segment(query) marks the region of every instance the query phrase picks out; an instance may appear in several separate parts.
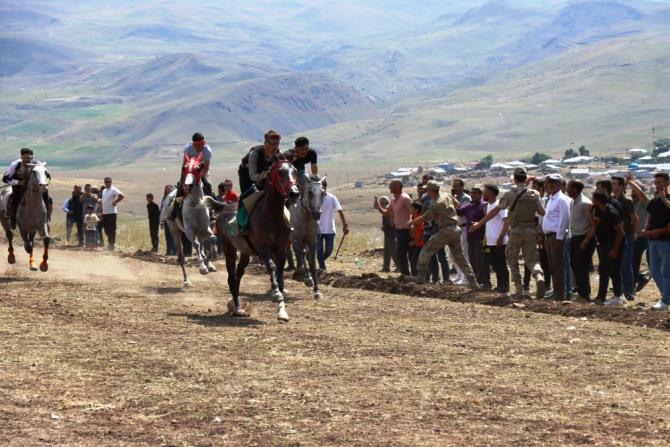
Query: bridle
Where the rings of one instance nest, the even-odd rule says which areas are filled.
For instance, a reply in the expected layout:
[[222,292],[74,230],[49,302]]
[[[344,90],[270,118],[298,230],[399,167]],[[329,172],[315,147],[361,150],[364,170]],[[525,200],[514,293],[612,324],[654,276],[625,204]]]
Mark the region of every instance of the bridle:
[[189,174],[193,175],[196,183],[200,180],[201,174],[201,170],[203,154],[202,153],[195,157],[190,157],[186,156],[186,160],[183,167],[184,173],[184,177]]
[[[309,205],[304,203],[306,202],[304,201],[308,187],[306,186],[302,188],[302,189],[300,197],[300,202],[303,209],[310,212]],[[315,181],[307,177],[307,181],[314,184],[314,183],[321,184],[322,180]]]
[[291,187],[298,185],[295,179],[289,176],[289,180],[283,187],[281,184],[279,171],[282,166],[288,164],[290,168],[290,162],[287,160],[278,160],[273,163],[271,169],[270,184],[275,190],[281,194],[284,199],[288,198],[288,192]]

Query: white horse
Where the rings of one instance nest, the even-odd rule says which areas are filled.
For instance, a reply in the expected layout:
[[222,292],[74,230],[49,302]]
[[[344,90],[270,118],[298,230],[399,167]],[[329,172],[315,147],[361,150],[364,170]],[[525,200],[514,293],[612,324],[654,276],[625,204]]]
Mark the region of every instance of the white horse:
[[314,299],[322,299],[322,295],[319,289],[316,262],[317,235],[319,230],[320,211],[325,197],[325,191],[322,183],[325,178],[309,177],[303,174],[302,182],[303,188],[299,200],[289,208],[291,215],[291,224],[294,229],[291,233],[291,242],[296,258],[296,267],[298,272],[304,272],[304,282],[306,286],[313,287]]
[[[44,242],[44,252],[39,268],[43,272],[48,271],[48,251],[51,238],[47,217],[47,209],[43,199],[43,193],[47,192],[49,180],[46,170],[46,163],[31,163],[27,165],[27,179],[26,186],[16,211],[17,225],[24,243],[24,247],[29,256],[29,265],[31,270],[36,271],[37,267],[33,253],[35,237],[38,233]],[[8,263],[15,264],[15,258],[13,244],[13,233],[9,224],[8,208],[12,192],[11,188],[5,187],[0,194],[0,202],[1,206],[0,221],[6,233],[9,244],[8,253]]]
[[[211,259],[217,239],[210,227],[210,217],[209,208],[203,205],[204,196],[200,174],[202,167],[202,162],[200,157],[187,158],[185,162],[184,169],[186,173],[183,179],[184,183],[183,187],[186,194],[181,205],[181,220],[166,218],[166,223],[173,238],[178,257],[178,261],[181,267],[184,279],[183,286],[188,287],[191,283],[185,270],[185,261],[181,239],[182,233],[191,241],[199,262],[198,270],[203,275],[216,271],[215,266],[211,263]],[[172,203],[166,211],[168,215],[172,215]],[[177,189],[170,194],[172,199],[177,195]],[[175,202],[171,199],[170,203]]]

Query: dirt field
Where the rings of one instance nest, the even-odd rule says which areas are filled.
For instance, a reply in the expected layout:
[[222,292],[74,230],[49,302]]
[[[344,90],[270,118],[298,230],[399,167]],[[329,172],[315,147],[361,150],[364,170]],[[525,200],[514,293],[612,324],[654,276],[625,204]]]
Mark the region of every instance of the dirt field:
[[565,317],[535,312],[532,308],[507,308],[438,299],[325,286],[325,299],[317,304],[303,285],[289,280],[288,325],[276,322],[276,308],[266,296],[267,277],[252,274],[244,278],[245,299],[252,304],[252,319],[234,319],[226,316],[225,272],[201,277],[192,268],[194,287],[181,290],[177,266],[97,253],[55,249],[48,274],[28,272],[23,255],[14,267],[3,267],[0,303],[0,444],[4,445],[343,445],[483,445],[500,446],[555,445],[662,446],[670,440],[670,344],[667,331],[607,321],[594,317]]

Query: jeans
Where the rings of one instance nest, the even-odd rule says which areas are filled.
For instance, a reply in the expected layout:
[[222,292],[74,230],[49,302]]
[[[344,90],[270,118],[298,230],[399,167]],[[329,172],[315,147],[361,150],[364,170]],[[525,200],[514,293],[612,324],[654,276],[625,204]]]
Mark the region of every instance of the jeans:
[[73,227],[76,226],[77,232],[77,236],[79,245],[83,245],[84,234],[83,229],[83,220],[70,216],[66,216],[66,239],[68,244],[70,244],[71,235]]
[[398,259],[399,267],[402,274],[407,276],[410,275],[409,262],[409,251],[410,231],[409,229],[396,229],[396,251]]
[[625,234],[625,248],[623,249],[622,264],[622,279],[625,298],[631,298],[636,296],[635,286],[636,286],[633,267],[634,241],[634,234],[631,232]]
[[616,259],[610,258],[609,254],[613,245],[612,241],[607,243],[600,243],[597,248],[599,263],[598,271],[599,273],[599,289],[597,298],[601,300],[606,299],[609,285],[609,279],[612,278],[613,287],[615,296],[621,296],[623,287],[621,275],[621,264],[625,247],[621,245]]
[[654,280],[661,294],[661,300],[666,304],[670,305],[670,241],[649,239],[648,244],[648,249],[650,261],[650,269]]
[[383,262],[383,270],[388,271],[390,270],[391,259],[397,267],[398,266],[396,254],[395,240],[396,236],[395,233],[395,229],[391,228],[391,229],[384,230]]
[[634,279],[636,284],[639,282],[641,274],[641,263],[643,254],[647,253],[647,263],[649,266],[649,254],[647,249],[648,247],[648,238],[640,236],[634,241],[633,256],[633,269]]
[[556,233],[551,233],[546,235],[545,236],[545,244],[544,244],[547,255],[549,268],[553,279],[553,298],[562,300],[566,299],[566,284],[565,261],[565,241],[557,239]]
[[[450,269],[445,248],[443,247],[431,258],[429,266],[430,276],[430,280],[433,282],[439,282],[440,278],[440,269],[442,272],[443,281],[449,281],[450,277]],[[425,242],[431,237],[428,235],[424,235]]]
[[326,269],[325,261],[332,254],[334,246],[335,236],[337,236],[334,233],[330,234],[319,234],[317,240],[317,256],[320,269]]
[[483,285],[491,285],[490,276],[490,270],[493,269],[496,274],[496,290],[503,292],[508,292],[510,284],[510,275],[505,254],[506,246],[487,246],[485,255],[486,265],[484,273],[484,278]]
[[590,277],[590,267],[596,246],[594,238],[589,242],[585,250],[582,250],[581,245],[587,235],[579,235],[571,237],[571,266],[574,273],[574,283],[575,289],[580,298],[586,299],[590,299],[591,292]]
[[566,294],[567,298],[571,298],[573,290],[572,278],[571,257],[571,238],[564,238],[564,268],[565,274]]
[[102,222],[104,231],[108,241],[108,247],[110,250],[114,250],[116,241],[117,219],[117,214],[103,214]]
[[[490,279],[488,275],[484,275],[484,271],[486,267],[484,249],[480,241],[473,241],[468,243],[468,258],[479,284],[481,285],[490,285],[490,283],[486,284],[485,279]],[[464,227],[463,232],[468,231]]]
[[412,275],[415,276],[417,275],[417,266],[418,260],[422,247],[415,246],[411,246],[413,247],[410,247],[410,270]]
[[166,246],[166,256],[173,256],[176,254],[176,250],[173,237],[172,236],[167,225],[168,224],[164,225],[164,235]]
[[152,251],[156,253],[157,251],[158,253],[159,243],[159,235],[158,237],[159,229],[159,223],[157,222],[150,222],[150,235],[152,246]]

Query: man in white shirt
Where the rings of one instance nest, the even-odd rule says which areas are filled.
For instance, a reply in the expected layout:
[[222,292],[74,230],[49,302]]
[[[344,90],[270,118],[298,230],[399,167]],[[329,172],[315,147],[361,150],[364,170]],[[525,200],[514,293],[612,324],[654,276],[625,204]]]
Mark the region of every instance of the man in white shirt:
[[574,287],[580,299],[590,301],[591,290],[590,279],[590,270],[593,256],[596,247],[594,238],[582,245],[593,225],[593,213],[591,200],[587,197],[583,195],[584,184],[578,180],[571,180],[567,186],[567,193],[573,199],[570,210],[571,256],[571,266],[574,273]]
[[561,188],[563,180],[560,174],[550,174],[545,181],[545,186],[549,195],[544,217],[542,220],[542,228],[545,238],[544,246],[547,251],[548,262],[554,284],[554,290],[553,299],[562,301],[566,299],[565,253],[565,248],[564,244],[569,230],[570,218],[570,209],[571,199],[561,192]]
[[[485,223],[485,234],[486,244],[485,253],[486,267],[484,271],[485,286],[490,286],[490,273],[491,267],[495,271],[497,285],[495,289],[496,292],[505,293],[509,293],[509,282],[510,276],[505,253],[508,240],[506,220],[508,212],[507,210],[501,210],[496,216]],[[484,201],[488,203],[486,210],[487,214],[499,205],[499,201],[497,198],[499,194],[499,188],[493,184],[488,184],[484,186],[483,196]]]
[[119,202],[123,200],[125,196],[123,194],[119,189],[112,185],[112,179],[107,176],[104,180],[105,189],[102,192],[101,200],[102,216],[102,226],[107,237],[108,241],[108,249],[112,252],[115,248],[117,221],[117,215],[118,211],[117,206]]
[[[342,223],[344,235],[349,234],[349,228],[340,204],[336,196],[326,191],[321,209],[321,215],[319,221],[319,233],[317,241],[317,256],[320,270],[325,272],[326,268],[325,261],[333,252],[335,238],[336,234],[335,219],[335,212],[339,214]],[[328,187],[325,178],[322,182],[324,190]]]

